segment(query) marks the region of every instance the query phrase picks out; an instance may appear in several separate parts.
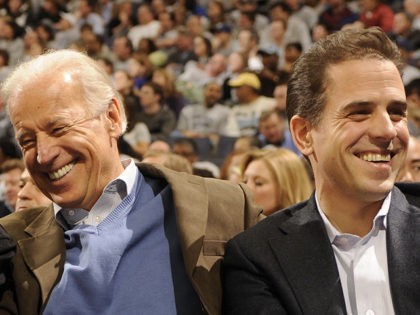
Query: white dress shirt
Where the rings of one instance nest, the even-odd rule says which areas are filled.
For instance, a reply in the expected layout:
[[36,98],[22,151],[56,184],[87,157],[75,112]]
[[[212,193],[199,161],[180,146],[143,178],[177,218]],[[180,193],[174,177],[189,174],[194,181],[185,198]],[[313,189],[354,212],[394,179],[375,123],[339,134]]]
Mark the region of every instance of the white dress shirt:
[[388,270],[386,244],[386,218],[390,207],[391,193],[389,193],[373,221],[373,226],[370,232],[362,238],[356,235],[341,233],[332,225],[322,210],[317,199],[316,199],[318,210],[324,222],[335,256],[345,300],[348,315],[395,315],[391,297]]

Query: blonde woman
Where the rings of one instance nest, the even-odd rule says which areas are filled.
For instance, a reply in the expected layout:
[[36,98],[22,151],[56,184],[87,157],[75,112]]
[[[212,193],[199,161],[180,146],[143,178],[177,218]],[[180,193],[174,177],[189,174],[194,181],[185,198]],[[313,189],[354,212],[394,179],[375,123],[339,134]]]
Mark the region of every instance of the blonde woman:
[[306,168],[303,160],[293,152],[284,148],[273,149],[275,150],[260,149],[249,151],[242,159],[241,167],[242,179],[246,184],[254,193],[255,203],[261,206],[265,215],[269,215],[279,210],[309,198],[313,188]]

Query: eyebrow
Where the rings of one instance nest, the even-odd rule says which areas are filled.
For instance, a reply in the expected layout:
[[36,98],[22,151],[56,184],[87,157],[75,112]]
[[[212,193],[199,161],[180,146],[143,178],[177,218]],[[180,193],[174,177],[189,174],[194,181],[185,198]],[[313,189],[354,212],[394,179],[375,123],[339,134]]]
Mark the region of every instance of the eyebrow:
[[[344,107],[345,110],[358,109],[356,108],[365,107],[376,106],[376,103],[371,101],[355,101],[347,104]],[[392,101],[388,103],[386,107],[398,106],[403,107],[406,111],[408,104],[407,106],[407,102],[404,100],[392,100]]]

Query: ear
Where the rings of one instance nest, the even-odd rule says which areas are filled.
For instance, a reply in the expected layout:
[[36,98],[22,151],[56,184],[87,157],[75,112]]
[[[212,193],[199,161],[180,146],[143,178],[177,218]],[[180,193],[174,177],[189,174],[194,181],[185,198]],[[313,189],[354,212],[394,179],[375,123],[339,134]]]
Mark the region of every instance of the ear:
[[108,121],[109,129],[110,136],[117,139],[121,136],[122,132],[122,130],[121,107],[120,109],[121,104],[118,103],[117,99],[113,98],[108,106],[108,108],[106,114],[106,120]]
[[312,132],[312,124],[306,119],[298,115],[294,115],[291,119],[289,124],[291,133],[295,144],[300,151],[303,155],[308,156],[313,152],[311,130]]

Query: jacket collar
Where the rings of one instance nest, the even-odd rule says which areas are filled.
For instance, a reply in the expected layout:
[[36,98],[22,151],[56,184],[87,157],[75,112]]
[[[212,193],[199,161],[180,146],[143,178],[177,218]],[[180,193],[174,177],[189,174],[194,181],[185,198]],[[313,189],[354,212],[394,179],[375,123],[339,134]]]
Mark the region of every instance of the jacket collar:
[[[287,278],[304,313],[335,314],[345,314],[346,310],[345,303],[338,271],[335,260],[334,254],[322,220],[317,210],[314,196],[313,194],[307,203],[302,203],[285,211],[290,212],[281,214],[290,216],[289,220],[282,220],[278,225],[282,236],[268,240],[282,272]],[[308,211],[299,211],[304,207]],[[284,255],[285,251],[289,254]],[[301,274],[304,269],[304,275]]]
[[[193,280],[193,273],[201,252],[203,244],[203,236],[205,232],[208,213],[202,210],[208,211],[208,195],[203,183],[204,178],[196,176],[186,176],[181,172],[177,172],[158,166],[151,166],[145,163],[140,163],[138,166],[142,174],[153,177],[164,177],[169,184],[173,193],[174,202],[177,210],[177,225],[186,271],[188,276]],[[195,212],[191,211],[191,205],[201,210]]]
[[[388,266],[390,281],[391,293],[396,314],[409,314],[417,313],[420,308],[419,292],[414,288],[418,288],[420,284],[420,272],[419,268],[420,262],[420,251],[417,249],[420,244],[420,210],[419,205],[409,204],[405,196],[398,188],[394,188],[391,201],[390,211],[388,215],[387,243]],[[420,185],[417,185],[417,195],[419,197]]]
[[32,270],[40,285],[43,305],[45,303],[53,287],[60,279],[63,269],[65,258],[65,249],[63,229],[56,223],[52,206],[44,209],[26,228],[25,232],[29,234],[29,238],[22,239],[18,241],[18,246],[21,250],[24,259],[29,268]]

